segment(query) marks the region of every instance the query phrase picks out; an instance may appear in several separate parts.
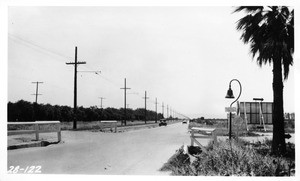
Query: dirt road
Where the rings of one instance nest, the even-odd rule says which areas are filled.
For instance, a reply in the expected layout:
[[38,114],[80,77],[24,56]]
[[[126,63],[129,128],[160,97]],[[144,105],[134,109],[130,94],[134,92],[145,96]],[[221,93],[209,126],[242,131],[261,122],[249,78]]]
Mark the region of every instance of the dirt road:
[[41,172],[47,174],[88,174],[111,175],[167,175],[170,173],[159,172],[158,170],[175,152],[181,145],[190,143],[190,140],[186,124],[176,123],[168,126],[120,133],[108,133],[81,131],[66,131],[62,132],[62,138],[64,143],[42,147],[20,149],[8,151],[8,168],[11,166],[25,168],[28,166],[41,166]]

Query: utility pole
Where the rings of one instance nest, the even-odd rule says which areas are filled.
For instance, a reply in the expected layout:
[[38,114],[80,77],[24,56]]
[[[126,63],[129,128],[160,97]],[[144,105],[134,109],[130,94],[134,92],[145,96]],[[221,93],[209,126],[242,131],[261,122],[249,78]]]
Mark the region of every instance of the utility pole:
[[173,109],[173,117],[175,121],[175,111]]
[[36,81],[37,82],[31,82],[36,84],[36,93],[31,95],[35,95],[35,103],[33,105],[33,118],[32,116],[33,121],[36,121],[37,117],[37,105],[38,95],[42,95],[43,94],[39,94],[38,91],[38,87],[39,83],[43,83],[44,82],[40,82]]
[[169,116],[169,108],[167,104],[167,120]]
[[147,119],[146,115],[147,116],[146,101],[149,97],[147,97],[147,92],[145,90],[145,97],[142,98],[145,99],[145,125],[146,123]]
[[100,108],[102,109],[103,108],[102,105],[102,100],[106,98],[103,97],[99,97],[101,100]]
[[174,110],[172,110],[172,115],[174,121],[175,119],[175,114]]
[[162,101],[162,113],[164,119],[164,103]]
[[124,89],[124,124],[126,127],[126,121],[127,117],[126,110],[126,90],[131,88],[127,88],[126,85],[126,79],[125,77],[124,84],[124,88],[120,88],[120,89]]
[[37,105],[38,95],[42,95],[43,94],[38,94],[38,86],[40,83],[44,83],[43,82],[39,82],[38,81],[34,82],[31,82],[36,84],[36,93],[31,95],[35,95],[36,97],[35,102]]
[[103,97],[97,97],[101,99],[101,105],[100,103],[101,112],[101,116],[100,120],[103,118],[101,117],[105,117],[103,115],[103,111],[102,100],[106,98]]
[[156,116],[155,123],[157,123],[158,114],[157,113],[157,103],[158,105],[157,101],[157,97],[155,100],[155,104]]
[[75,62],[70,62],[65,64],[70,65],[74,65],[74,116],[73,125],[73,129],[77,129],[77,113],[76,115],[77,111],[77,66],[80,64],[86,64],[86,62],[78,62],[77,59],[77,47],[75,47]]
[[172,116],[175,121],[175,112],[176,111],[172,110],[172,115],[174,116]]
[[170,114],[169,112],[170,116],[170,117],[172,121],[172,110],[170,106]]

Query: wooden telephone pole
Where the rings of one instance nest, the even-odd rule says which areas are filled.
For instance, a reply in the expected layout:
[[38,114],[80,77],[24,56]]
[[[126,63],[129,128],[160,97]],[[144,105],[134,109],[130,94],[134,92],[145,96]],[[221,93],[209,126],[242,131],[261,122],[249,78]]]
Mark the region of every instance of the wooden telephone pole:
[[77,66],[80,64],[86,64],[86,62],[78,62],[77,59],[77,47],[75,47],[75,62],[70,62],[65,64],[70,65],[74,65],[74,110],[73,108],[74,112],[73,125],[73,129],[77,129]]
[[164,103],[162,101],[162,115],[164,119]]
[[120,88],[120,89],[124,89],[124,125],[126,126],[127,115],[126,110],[126,90],[131,88],[127,88],[126,85],[126,79],[125,77],[124,84],[124,88]]
[[147,97],[147,91],[145,91],[145,97],[142,98],[145,99],[145,123],[146,125],[147,117],[147,113],[146,104],[146,100],[150,97]]
[[156,116],[155,123],[157,123],[158,116],[157,111],[157,106],[158,102],[157,101],[157,97],[155,100],[155,106]]
[[169,117],[169,108],[167,104],[167,118],[166,119],[170,118]]
[[37,105],[38,95],[42,95],[43,94],[39,94],[38,91],[38,86],[40,83],[44,83],[42,82],[37,82],[39,81],[35,82],[31,82],[36,84],[36,93],[31,95],[35,95],[36,97],[35,102]]
[[100,97],[98,98],[102,100],[101,101],[100,108],[102,109],[103,108],[103,104],[102,103],[103,99],[106,99],[104,97]]
[[34,82],[31,82],[36,84],[36,93],[31,95],[35,95],[35,103],[33,105],[33,119],[32,117],[33,121],[34,121],[38,120],[37,119],[38,112],[37,105],[38,96],[43,94],[39,94],[38,91],[38,86],[40,83],[44,83],[43,82],[39,82],[38,81]]

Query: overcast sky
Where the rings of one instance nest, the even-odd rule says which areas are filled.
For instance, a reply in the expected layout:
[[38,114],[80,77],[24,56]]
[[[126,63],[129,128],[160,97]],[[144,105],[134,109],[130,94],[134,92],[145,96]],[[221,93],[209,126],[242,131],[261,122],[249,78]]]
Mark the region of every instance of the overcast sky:
[[[10,6],[8,10],[8,101],[14,102],[21,99],[34,102],[36,85],[30,82],[39,81],[45,82],[39,85],[39,92],[38,103],[73,106],[73,90],[74,66],[64,64],[74,61],[76,45],[78,49],[78,61],[86,61],[85,65],[78,65],[78,71],[102,71],[100,75],[83,72],[78,72],[78,106],[100,106],[100,97],[104,97],[103,106],[121,108],[124,104],[124,91],[120,89],[124,84],[124,78],[127,78],[127,86],[131,88],[128,92],[127,99],[130,108],[144,108],[144,92],[147,91],[148,100],[147,107],[155,111],[155,97],[159,103],[158,111],[161,112],[162,102],[178,112],[191,117],[226,117],[225,108],[229,106],[232,101],[225,98],[230,80],[234,78],[240,80],[243,90],[239,101],[251,101],[255,97],[260,97],[269,102],[273,101],[272,80],[272,67],[265,64],[261,69],[249,53],[249,45],[244,45],[240,39],[241,32],[236,31],[236,21],[246,14],[242,13],[232,14],[233,8],[229,6],[217,7],[114,7],[50,7]],[[284,82],[284,105],[285,112],[294,112],[294,69],[292,66],[288,81]],[[239,92],[238,82],[233,82],[232,87],[235,97]]]

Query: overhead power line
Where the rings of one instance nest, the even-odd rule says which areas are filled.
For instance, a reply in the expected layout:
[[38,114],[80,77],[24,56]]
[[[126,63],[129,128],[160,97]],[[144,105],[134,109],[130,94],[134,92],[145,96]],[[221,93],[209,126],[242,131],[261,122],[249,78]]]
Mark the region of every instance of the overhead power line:
[[90,73],[94,73],[98,75],[102,72],[100,71],[76,71],[79,72]]
[[46,53],[58,56],[65,59],[69,59],[72,58],[63,54],[52,50],[48,48],[46,48],[31,41],[27,40],[24,39],[10,33],[8,33],[9,36],[8,37],[25,46],[29,48],[31,48],[42,53]]

